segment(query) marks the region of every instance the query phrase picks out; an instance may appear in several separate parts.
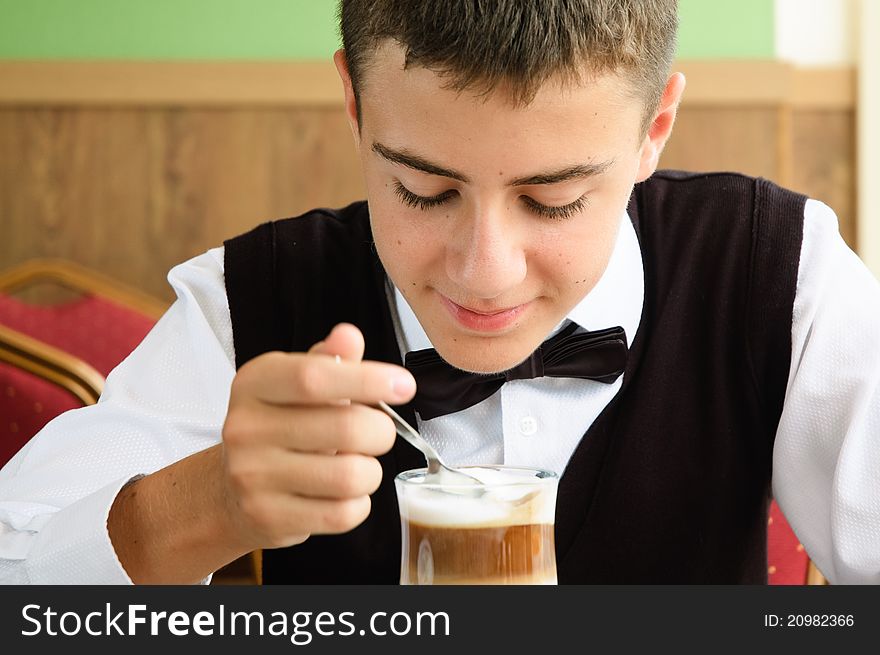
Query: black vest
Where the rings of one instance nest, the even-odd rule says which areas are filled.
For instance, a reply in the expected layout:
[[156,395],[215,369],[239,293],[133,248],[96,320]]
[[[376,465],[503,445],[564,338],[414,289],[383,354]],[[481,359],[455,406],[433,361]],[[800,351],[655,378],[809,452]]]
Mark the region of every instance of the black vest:
[[[766,583],[766,529],[772,449],[790,365],[792,312],[802,237],[804,198],[765,181],[734,174],[696,175],[665,171],[634,187],[628,210],[640,242],[645,274],[645,301],[639,329],[632,344],[622,388],[581,439],[560,481],[555,523],[559,583]],[[237,366],[268,350],[305,351],[343,320],[358,325],[366,337],[366,358],[401,364],[384,288],[384,271],[373,248],[367,205],[361,201],[339,211],[315,210],[297,218],[268,223],[225,243],[225,272]],[[299,546],[263,552],[264,580],[268,583],[396,584],[399,579],[400,530],[393,478],[400,471],[425,465],[422,455],[401,440],[380,460],[385,474],[366,522],[345,535],[313,536]],[[402,415],[413,423],[415,415],[408,406]]]

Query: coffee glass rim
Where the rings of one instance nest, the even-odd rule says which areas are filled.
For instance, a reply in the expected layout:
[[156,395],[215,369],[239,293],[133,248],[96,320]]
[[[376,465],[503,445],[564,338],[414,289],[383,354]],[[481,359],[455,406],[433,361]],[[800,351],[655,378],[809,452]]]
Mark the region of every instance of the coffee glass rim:
[[[511,465],[469,465],[454,468],[466,471],[473,469],[528,472],[536,474],[532,477],[516,480],[494,481],[484,483],[484,487],[499,488],[529,485],[558,483],[560,477],[556,472],[538,467]],[[417,486],[424,489],[441,488],[448,489],[473,487],[468,484],[458,484],[413,482],[414,478],[427,476],[427,466],[400,472],[395,476],[394,481],[403,484]]]

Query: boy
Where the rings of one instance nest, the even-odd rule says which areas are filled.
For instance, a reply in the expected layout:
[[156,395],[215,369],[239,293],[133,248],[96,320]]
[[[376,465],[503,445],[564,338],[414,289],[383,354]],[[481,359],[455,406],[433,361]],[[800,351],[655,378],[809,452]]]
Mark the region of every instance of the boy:
[[[398,406],[453,465],[500,462],[546,467],[562,474],[557,512],[559,582],[752,583],[766,581],[766,513],[772,475],[774,493],[819,568],[834,582],[880,582],[880,350],[870,341],[880,327],[879,286],[841,241],[829,208],[764,182],[735,175],[654,174],[684,88],[682,75],[669,75],[676,27],[675,0],[520,2],[342,0],[343,49],[335,57],[370,202],[265,225],[171,271],[179,299],[137,351],[111,375],[101,404],[57,419],[8,464],[0,478],[0,576],[12,582],[196,582],[245,552],[263,547],[266,582],[396,583],[399,570],[399,529],[392,479],[395,473],[424,464],[375,407],[380,399]],[[401,365],[410,353],[432,348],[458,371],[500,375],[498,390],[451,400],[445,386]],[[602,346],[563,376],[540,375],[541,342],[573,332],[593,332]]]

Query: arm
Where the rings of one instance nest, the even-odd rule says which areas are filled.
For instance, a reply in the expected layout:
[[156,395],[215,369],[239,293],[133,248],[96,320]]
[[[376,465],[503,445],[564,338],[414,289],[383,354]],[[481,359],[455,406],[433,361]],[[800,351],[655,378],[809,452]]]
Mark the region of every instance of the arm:
[[196,582],[232,559],[255,548],[272,548],[296,545],[315,533],[328,534],[347,532],[362,522],[370,512],[370,495],[378,488],[383,472],[376,457],[392,448],[395,430],[387,415],[369,406],[383,400],[397,404],[411,399],[416,383],[405,369],[388,364],[362,361],[364,346],[362,334],[352,325],[340,325],[307,353],[267,353],[245,364],[235,376],[223,431],[223,442],[142,479],[123,489],[110,512],[107,528],[120,559],[134,582],[165,583]]
[[804,235],[792,327],[792,360],[786,397],[774,448],[773,492],[790,524],[823,574],[834,583],[880,583],[880,341],[880,285],[840,238],[834,213],[821,203],[809,201],[805,210]]
[[248,544],[229,538],[236,534],[229,525],[227,512],[222,511],[225,503],[222,475],[222,447],[218,445],[196,453],[123,487],[113,503],[107,521],[107,529],[118,559],[134,583],[165,583],[169,584],[196,583],[206,578],[223,565],[250,551]]
[[[349,327],[339,330],[308,354],[266,354],[234,372],[231,329],[223,284],[221,251],[213,251],[172,271],[170,278],[180,298],[136,351],[111,374],[99,405],[65,414],[51,423],[0,472],[0,579],[7,582],[32,583],[195,582],[249,549],[297,544],[314,532],[343,532],[362,522],[369,510],[369,495],[378,483],[381,469],[374,457],[393,444],[393,428],[385,415],[360,403],[340,404],[339,399],[405,401],[415,388],[396,395],[388,381],[402,372],[396,366],[360,361],[364,347],[359,331]],[[339,354],[347,360],[340,365],[326,354]]]

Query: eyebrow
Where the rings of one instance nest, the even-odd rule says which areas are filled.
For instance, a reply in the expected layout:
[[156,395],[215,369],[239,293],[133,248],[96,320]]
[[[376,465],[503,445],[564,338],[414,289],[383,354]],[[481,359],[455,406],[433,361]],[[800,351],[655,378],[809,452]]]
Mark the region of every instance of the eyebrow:
[[[575,165],[556,171],[535,174],[515,179],[507,183],[509,186],[549,185],[576,179],[588,178],[600,175],[608,170],[613,165],[614,160],[604,162]],[[471,181],[465,174],[433,163],[422,157],[403,150],[395,150],[376,142],[372,146],[372,150],[377,154],[390,162],[430,174],[454,179],[467,184]]]

